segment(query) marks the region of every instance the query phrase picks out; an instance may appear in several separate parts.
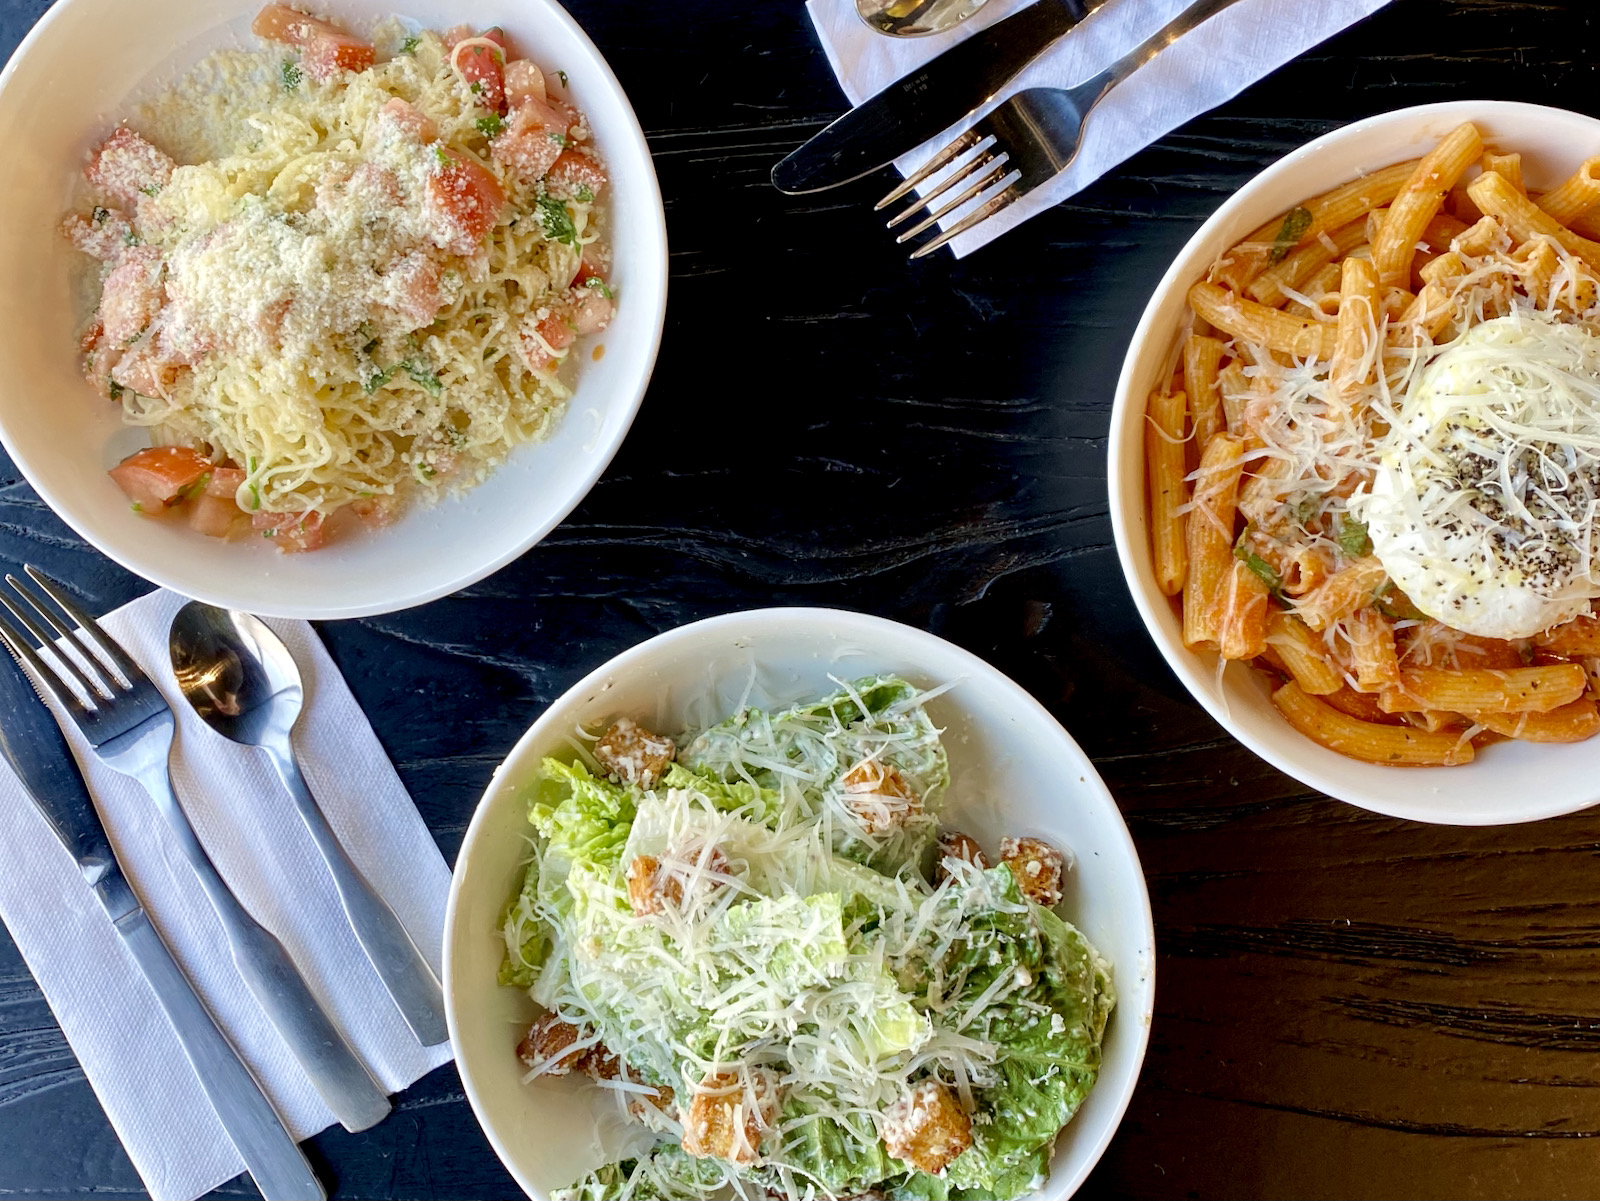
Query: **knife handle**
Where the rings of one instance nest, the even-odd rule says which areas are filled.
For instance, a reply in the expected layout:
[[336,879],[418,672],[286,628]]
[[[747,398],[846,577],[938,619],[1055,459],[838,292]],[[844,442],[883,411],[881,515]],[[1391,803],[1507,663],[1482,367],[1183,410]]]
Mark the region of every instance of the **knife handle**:
[[209,1014],[141,907],[115,921],[116,929],[155,993],[211,1105],[266,1201],[324,1201],[326,1194],[311,1167],[255,1079]]

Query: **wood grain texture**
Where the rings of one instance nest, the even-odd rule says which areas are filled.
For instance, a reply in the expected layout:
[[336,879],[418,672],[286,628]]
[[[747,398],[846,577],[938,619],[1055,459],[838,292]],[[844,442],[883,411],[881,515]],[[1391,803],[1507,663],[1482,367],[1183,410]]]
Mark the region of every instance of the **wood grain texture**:
[[[763,604],[828,604],[881,614],[932,630],[984,656],[1041,698],[1086,747],[1124,808],[1150,879],[1160,951],[1157,1015],[1142,1081],[1125,1122],[1083,1197],[1580,1197],[1594,1194],[1600,1170],[1600,813],[1489,831],[1433,828],[1368,815],[1313,794],[1245,753],[1187,697],[1142,631],[1117,568],[1106,511],[1105,444],[1112,389],[1132,327],[1160,274],[1198,224],[1251,175],[1305,141],[1352,119],[1414,103],[1488,94],[1600,114],[1600,33],[1590,0],[1401,0],[1143,152],[1091,188],[969,259],[906,262],[869,211],[882,179],[813,197],[783,198],[766,184],[770,165],[839,113],[842,101],[799,4],[571,2],[630,93],[650,140],[668,209],[672,298],[658,371],[633,433],[591,495],[544,543],[487,581],[419,610],[321,629],[449,858],[494,765],[549,702],[597,664],[646,637],[695,618]],[[0,934],[0,1198],[140,1194],[137,1180],[15,951]],[[310,1145],[337,1196],[354,1198],[514,1197],[517,1192],[480,1135],[449,1067],[404,1093],[391,1120],[361,1135],[327,1132]],[[0,562],[36,561],[109,609],[148,588],[84,546],[0,459]],[[0,0],[0,46],[9,51],[46,6],[36,0]],[[775,450],[756,460],[750,442],[765,433]],[[242,1179],[217,1195],[252,1195]]]

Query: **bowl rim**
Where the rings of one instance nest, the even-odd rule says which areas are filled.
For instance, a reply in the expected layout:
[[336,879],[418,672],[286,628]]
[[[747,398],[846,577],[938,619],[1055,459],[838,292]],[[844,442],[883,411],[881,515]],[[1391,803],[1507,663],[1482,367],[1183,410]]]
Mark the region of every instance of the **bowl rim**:
[[[1052,726],[1085,770],[1080,784],[1109,809],[1114,845],[1131,867],[1141,905],[1137,922],[1140,992],[1146,1000],[1146,1012],[1135,1014],[1124,1010],[1120,983],[1117,1008],[1133,1026],[1133,1053],[1126,1078],[1119,1083],[1116,1102],[1097,1141],[1082,1154],[1071,1172],[1050,1176],[1051,1197],[1063,1200],[1073,1195],[1101,1159],[1122,1122],[1141,1076],[1155,1010],[1156,940],[1148,886],[1136,845],[1113,794],[1073,736],[1040,701],[1005,673],[977,655],[929,631],[876,615],[829,607],[778,607],[739,610],[674,627],[627,648],[578,680],[549,703],[497,765],[474,810],[458,852],[447,902],[442,954],[446,1016],[453,1049],[460,1046],[454,964],[458,925],[462,883],[504,782],[507,766],[528,757],[574,698],[596,690],[609,679],[624,674],[668,642],[729,627],[748,627],[751,622],[843,632],[885,630],[936,646],[963,665],[962,677],[981,675],[1010,695],[1012,701]],[[458,1054],[456,1065],[464,1090],[482,1131],[504,1166],[530,1198],[547,1196],[519,1173],[486,1114],[486,1105],[471,1070]],[[1096,1090],[1106,1082],[1103,1076],[1096,1080]],[[1114,964],[1119,973],[1132,969]]]
[[[139,548],[118,545],[119,539],[99,537],[84,526],[17,452],[4,422],[0,420],[0,442],[22,476],[49,509],[84,541],[128,571],[157,585],[221,607],[244,608],[265,616],[311,620],[335,620],[376,616],[413,608],[458,592],[500,570],[539,543],[586,498],[627,439],[652,379],[664,334],[670,276],[670,259],[663,198],[648,141],[634,107],[606,57],[559,0],[523,0],[531,8],[543,8],[545,14],[529,18],[557,22],[589,52],[599,67],[600,87],[613,93],[627,120],[603,133],[607,144],[625,143],[645,166],[646,194],[639,198],[634,219],[655,249],[651,266],[658,285],[638,299],[653,316],[647,325],[649,344],[626,402],[615,409],[619,417],[609,444],[599,445],[578,485],[537,524],[489,560],[420,588],[407,590],[402,584],[392,595],[359,603],[306,604],[277,596],[249,599],[204,585],[176,588]],[[57,0],[31,27],[0,71],[0,105],[5,104],[17,71],[58,22],[68,21],[76,10],[105,0]],[[573,404],[581,395],[581,379],[566,402],[561,422],[574,419]],[[512,452],[537,450],[542,441],[514,447]],[[405,555],[404,543],[395,538],[391,554]],[[232,0],[242,13],[249,5]]]
[[[1235,238],[1254,226],[1239,220],[1261,190],[1296,171],[1331,143],[1350,142],[1373,130],[1423,124],[1430,117],[1456,113],[1462,121],[1511,114],[1530,121],[1553,116],[1588,124],[1600,138],[1600,118],[1557,107],[1524,102],[1471,98],[1416,105],[1374,114],[1331,130],[1289,152],[1241,185],[1185,242],[1157,283],[1134,329],[1116,385],[1107,450],[1108,506],[1123,579],[1152,641],[1192,698],[1231,736],[1278,771],[1337,800],[1384,816],[1442,825],[1500,825],[1542,820],[1582,810],[1600,802],[1600,794],[1547,800],[1513,812],[1448,813],[1407,799],[1426,790],[1406,788],[1409,772],[1470,770],[1471,765],[1447,769],[1395,769],[1396,795],[1374,794],[1321,768],[1307,756],[1286,753],[1260,739],[1232,719],[1225,701],[1211,692],[1216,672],[1180,642],[1174,642],[1163,627],[1157,605],[1166,608],[1169,600],[1154,589],[1146,541],[1133,513],[1118,502],[1127,482],[1122,464],[1145,402],[1132,394],[1142,360],[1158,348],[1170,352],[1171,345],[1159,342],[1158,311],[1176,287],[1187,287],[1196,277],[1191,259],[1198,247],[1223,230],[1233,228]],[[1308,751],[1330,752],[1295,732]],[[1142,449],[1137,470],[1142,496],[1144,472]]]

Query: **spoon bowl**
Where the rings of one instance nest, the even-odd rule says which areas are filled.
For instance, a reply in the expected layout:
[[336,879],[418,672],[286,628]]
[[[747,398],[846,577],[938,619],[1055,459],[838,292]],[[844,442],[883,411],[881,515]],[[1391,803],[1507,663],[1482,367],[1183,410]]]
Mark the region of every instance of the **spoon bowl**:
[[890,36],[905,37],[926,36],[949,29],[971,16],[984,6],[987,0],[856,0],[856,9],[862,20],[876,31]]

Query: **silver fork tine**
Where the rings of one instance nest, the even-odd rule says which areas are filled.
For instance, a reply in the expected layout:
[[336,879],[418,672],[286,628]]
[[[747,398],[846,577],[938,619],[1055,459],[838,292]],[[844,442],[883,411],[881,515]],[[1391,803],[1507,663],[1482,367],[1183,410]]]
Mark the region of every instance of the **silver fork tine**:
[[1000,162],[954,199],[926,217],[916,225],[897,236],[897,243],[904,243],[987,189],[1003,178],[1014,179],[1019,175],[1016,171],[1006,173],[1004,160]]
[[990,163],[1009,161],[1009,156],[1003,150],[998,158],[987,151],[980,151],[969,161],[945,177],[934,190],[916,200],[887,223],[887,228],[893,229],[925,207],[931,207],[934,202],[952,187],[981,168],[987,168]]
[[[92,683],[91,691],[97,691],[108,698],[113,698],[117,691],[115,678],[90,650],[79,642],[70,626],[61,620],[23,581],[8,573],[5,577],[6,582],[57,634],[65,647],[57,643],[55,638],[44,636],[41,641],[54,653],[87,677]],[[7,608],[20,617],[24,616],[15,606],[8,604]],[[30,626],[30,631],[37,633],[37,627]]]
[[39,679],[61,705],[77,718],[88,713],[87,709],[71,689],[65,688],[55,669],[45,663],[11,624],[0,617],[0,639],[18,662],[32,668]]
[[927,256],[961,233],[1014,202],[1020,195],[1008,183],[1005,189],[993,196],[960,221],[911,253],[910,258],[915,259]]
[[54,637],[48,633],[21,607],[10,596],[0,591],[0,604],[31,634],[38,644],[37,650],[48,652],[52,659],[62,665],[61,669],[51,668],[52,673],[65,682],[69,680],[84,689],[85,694],[94,701],[112,697],[115,693],[96,676],[89,674],[75,656],[63,650]]
[[874,211],[879,211],[903,197],[917,185],[941,167],[955,158],[972,146],[993,141],[993,135],[979,135],[975,129],[962,134],[915,173],[906,179],[874,206]]
[[120,683],[129,688],[144,675],[142,670],[116,641],[105,634],[99,623],[74,602],[59,583],[32,565],[24,564],[24,571],[77,625],[80,638],[85,639],[109,660],[113,669],[121,674]]

